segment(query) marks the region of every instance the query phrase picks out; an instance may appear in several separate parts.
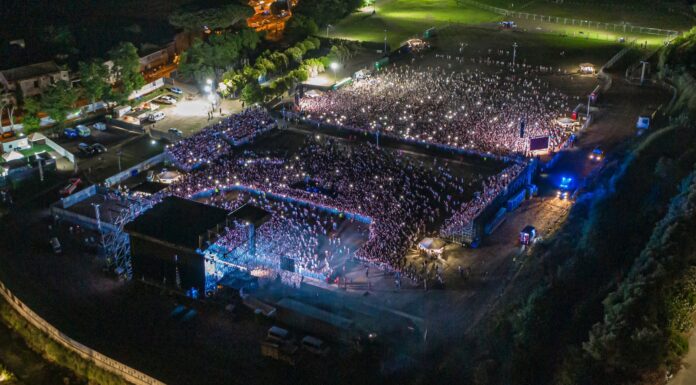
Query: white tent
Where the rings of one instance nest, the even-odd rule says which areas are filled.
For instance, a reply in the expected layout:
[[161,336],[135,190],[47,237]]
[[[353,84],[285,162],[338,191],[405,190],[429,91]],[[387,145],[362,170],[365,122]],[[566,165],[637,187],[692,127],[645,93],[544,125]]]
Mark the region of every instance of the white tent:
[[34,132],[36,133],[33,133],[28,136],[28,140],[31,142],[42,141],[47,139],[48,138],[44,135],[38,132]]
[[422,250],[429,254],[441,254],[444,250],[446,242],[439,238],[424,238],[419,242],[418,247]]
[[3,159],[8,162],[10,161],[24,158],[24,156],[20,153],[17,151],[9,151],[11,152],[4,153],[2,156]]

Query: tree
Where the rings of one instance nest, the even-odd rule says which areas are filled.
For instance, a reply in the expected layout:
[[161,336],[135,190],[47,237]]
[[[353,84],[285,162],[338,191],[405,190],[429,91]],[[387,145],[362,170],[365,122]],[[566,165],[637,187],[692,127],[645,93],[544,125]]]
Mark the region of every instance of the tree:
[[24,111],[22,123],[23,125],[23,130],[25,134],[29,134],[33,132],[38,131],[40,127],[40,119],[38,115],[41,109],[41,104],[38,99],[33,97],[29,97],[24,100]]
[[111,72],[115,79],[116,85],[115,89],[110,96],[111,99],[120,103],[125,102],[130,94],[144,85],[145,81],[140,71],[140,65],[139,56],[136,48],[131,42],[124,42],[109,51],[109,56],[113,63]]
[[228,28],[253,15],[253,11],[250,7],[239,4],[231,4],[218,8],[211,8],[190,12],[178,11],[169,16],[169,23],[188,32],[200,32],[207,28],[214,30]]
[[285,52],[285,54],[293,59],[296,63],[300,63],[302,60],[303,53],[301,49],[297,47],[289,47]]
[[252,104],[259,103],[263,102],[263,98],[264,96],[260,86],[255,82],[251,82],[246,85],[242,90],[240,96],[241,100],[250,105]]
[[59,81],[44,92],[41,99],[41,105],[50,118],[55,121],[57,127],[61,127],[67,118],[71,108],[72,108],[77,100],[77,94],[67,81]]
[[314,35],[318,33],[319,29],[315,21],[307,16],[300,14],[295,14],[289,22],[286,30],[289,38],[296,40],[304,38],[308,36]]
[[101,63],[95,60],[88,62],[79,62],[79,70],[81,78],[82,91],[85,97],[93,104],[104,97],[110,89],[111,87],[108,82],[109,72],[107,67]]
[[9,122],[9,126],[11,129],[14,125],[14,113],[16,106],[11,97],[9,92],[6,88],[2,88],[2,93],[0,96],[0,132],[4,128],[2,123],[5,111],[7,111],[8,118]]

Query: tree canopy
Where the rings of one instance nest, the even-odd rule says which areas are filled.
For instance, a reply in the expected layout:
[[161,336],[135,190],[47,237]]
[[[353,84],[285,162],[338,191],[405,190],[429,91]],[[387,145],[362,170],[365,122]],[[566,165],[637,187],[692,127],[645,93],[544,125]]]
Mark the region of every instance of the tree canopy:
[[253,15],[253,8],[239,4],[229,4],[222,7],[205,9],[194,11],[178,11],[169,16],[169,21],[171,25],[189,32],[199,32],[206,28],[213,30],[220,29],[225,29],[231,27]]

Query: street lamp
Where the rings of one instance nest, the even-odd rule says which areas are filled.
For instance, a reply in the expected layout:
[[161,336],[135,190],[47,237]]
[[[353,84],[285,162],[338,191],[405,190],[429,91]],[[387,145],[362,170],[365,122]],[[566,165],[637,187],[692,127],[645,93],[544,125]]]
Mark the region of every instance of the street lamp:
[[333,70],[334,76],[334,81],[337,81],[336,71],[339,67],[339,64],[336,62],[332,62],[330,65],[331,69]]

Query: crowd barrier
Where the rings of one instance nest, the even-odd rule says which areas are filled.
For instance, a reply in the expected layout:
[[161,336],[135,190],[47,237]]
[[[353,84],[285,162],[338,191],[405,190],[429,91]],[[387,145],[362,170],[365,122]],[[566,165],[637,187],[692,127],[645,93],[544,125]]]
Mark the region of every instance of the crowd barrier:
[[114,374],[135,385],[164,385],[164,383],[133,368],[100,353],[74,340],[63,333],[38,315],[19,299],[0,281],[0,294],[17,313],[35,327],[43,332],[56,342],[90,362],[107,371]]

